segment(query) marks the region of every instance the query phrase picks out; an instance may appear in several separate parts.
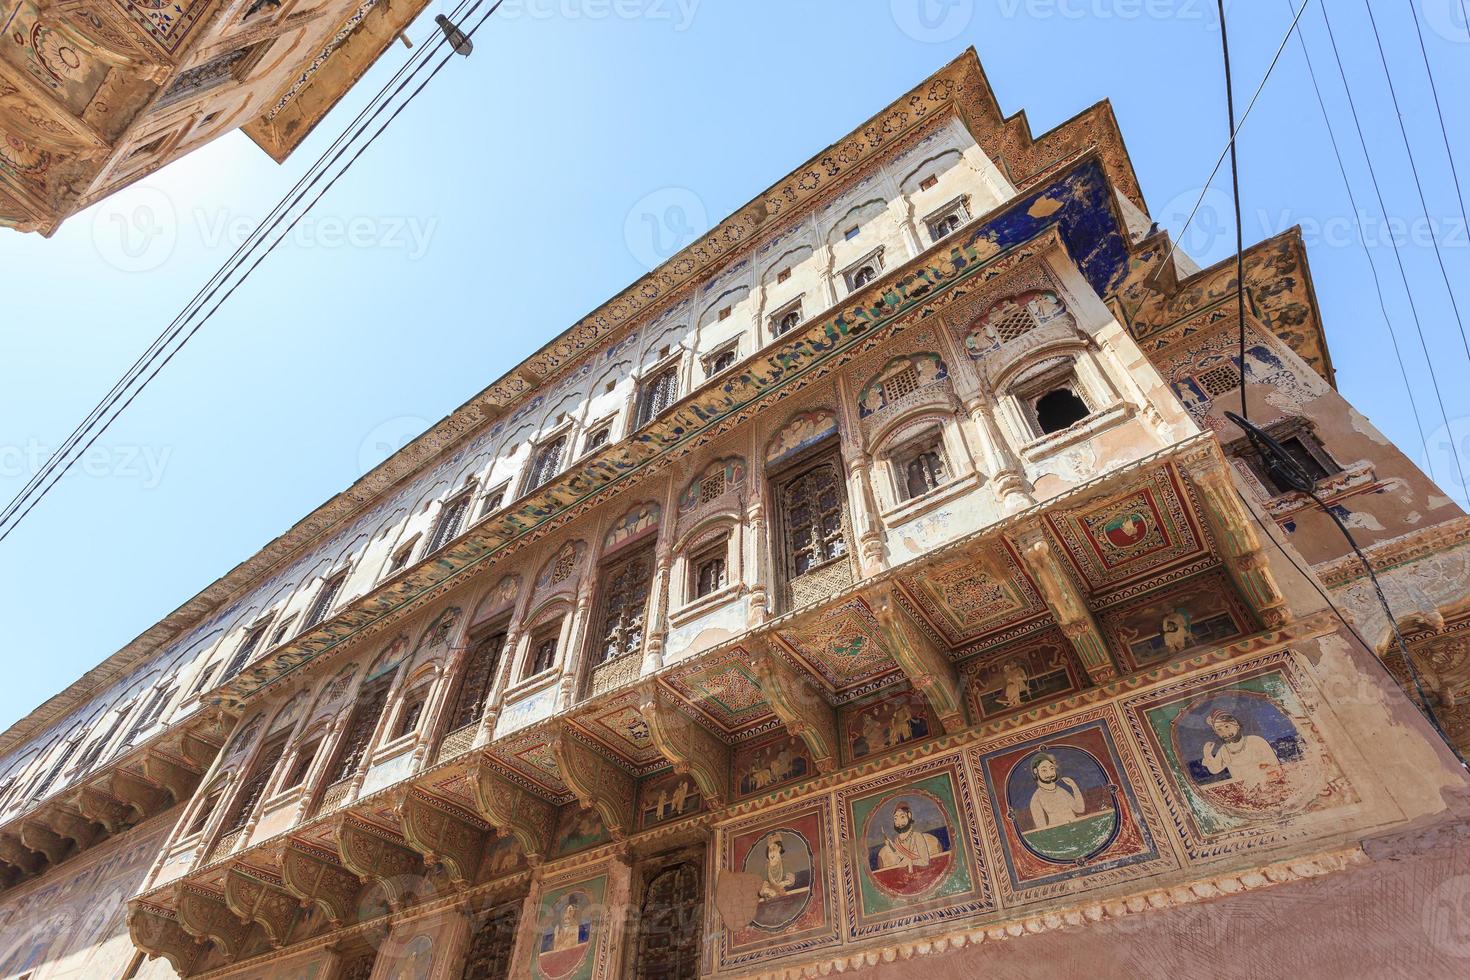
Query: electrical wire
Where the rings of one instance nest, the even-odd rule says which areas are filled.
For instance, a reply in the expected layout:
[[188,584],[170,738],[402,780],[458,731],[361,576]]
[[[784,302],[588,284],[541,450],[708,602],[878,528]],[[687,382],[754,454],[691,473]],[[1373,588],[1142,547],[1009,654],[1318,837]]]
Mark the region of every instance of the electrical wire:
[[1159,267],[1160,271],[1169,267],[1174,253],[1201,206],[1210,187],[1238,135],[1251,113],[1261,93],[1272,74],[1301,16],[1310,0],[1306,0],[1301,11],[1297,13],[1276,51],[1265,73],[1240,119],[1239,123],[1233,126],[1230,138],[1226,145],[1221,151],[1190,212],[1176,237],[1171,237],[1170,248]]
[[[1465,198],[1456,166],[1454,154],[1450,143],[1439,97],[1435,75],[1427,54],[1427,50],[1417,14],[1414,9],[1413,0],[1408,0],[1411,19],[1415,27],[1419,47],[1431,90],[1439,126],[1462,216],[1462,227],[1470,231],[1470,216],[1467,212]],[[1470,28],[1469,21],[1466,28]]]
[[[218,289],[279,222],[278,216],[300,200],[300,195],[317,183],[328,168],[340,158],[344,146],[351,143],[404,86],[392,87],[411,69],[416,72],[447,39],[441,36],[438,45],[421,49],[409,58],[278,202],[186,305],[167,328],[157,337],[40,468],[0,513],[0,525],[4,524],[46,477],[54,466],[69,453],[108,408],[141,374],[150,362],[180,334],[188,320]],[[456,15],[470,0],[462,0]]]
[[[116,419],[198,331],[233,293],[255,270],[260,264],[289,234],[322,197],[356,162],[367,148],[371,146],[393,120],[405,109],[456,54],[452,50],[407,97],[372,135],[347,161],[343,166],[291,221],[281,233],[214,304],[204,316],[186,332],[178,343],[137,386],[110,417],[103,420],[77,454],[68,460],[59,457],[60,450],[52,456],[53,464],[50,459],[38,474],[40,479],[34,478],[26,486],[35,488],[28,493],[32,499],[25,503],[24,508],[17,510],[23,498],[19,496],[7,506],[4,518],[9,524],[0,530],[0,541],[3,541],[65,474],[81,455],[85,453]],[[344,154],[353,141],[366,130],[366,124],[353,133],[351,138],[342,143],[325,168],[283,209],[278,205],[279,214],[266,226],[265,219],[257,229],[265,228],[249,250],[241,254],[244,246],[237,248],[238,261],[234,261],[234,268],[238,268],[255,248],[278,226],[292,207],[299,203],[307,191],[319,181],[329,167]],[[429,52],[429,56],[419,62],[409,74],[398,85],[390,97],[379,106],[365,122],[369,123],[376,118],[390,102],[392,97],[400,93],[426,65],[433,52],[449,43],[447,37],[441,36],[440,41]],[[141,377],[148,364],[157,361],[166,344],[161,345],[156,342],[139,362],[144,366],[130,369],[125,379],[131,374],[134,379]],[[120,381],[104,400],[100,409],[88,414],[90,419],[102,419],[108,408],[116,404],[126,386]],[[491,7],[469,31],[464,32],[466,39],[470,38],[501,5],[504,0],[496,0]],[[213,297],[228,276],[227,275],[213,285],[196,308],[202,308],[203,304]],[[84,429],[79,436],[76,432],[67,441],[73,449],[85,433]],[[486,0],[476,0],[468,12],[472,15]],[[170,339],[178,336],[183,327],[181,322],[177,329],[172,329]],[[404,75],[401,68],[396,78]],[[94,420],[92,427],[99,424]],[[41,482],[49,477],[49,482]]]
[[[1384,48],[1370,3],[1364,0],[1380,59],[1388,85],[1400,133],[1410,164],[1412,178],[1426,221],[1430,220],[1428,207],[1411,142],[1409,138]],[[1470,361],[1470,343],[1444,261],[1437,235],[1433,234],[1431,229],[1430,242],[1438,264],[1462,340],[1468,361]]]
[[[1355,218],[1363,213],[1359,206],[1347,172],[1339,143],[1335,134],[1303,33],[1298,30],[1297,35],[1313,89],[1355,219],[1360,245],[1367,260],[1379,305],[1406,391],[1431,477],[1434,477],[1432,460],[1427,445],[1427,439],[1421,415],[1410,383],[1398,338],[1388,311],[1379,272],[1368,247],[1361,223]],[[1295,11],[1294,0],[1286,0],[1288,7]]]
[[[1421,676],[1408,651],[1408,647],[1372,564],[1340,517],[1317,494],[1312,477],[1276,440],[1247,420],[1226,411],[1226,417],[1242,429],[1274,478],[1309,497],[1335,524],[1364,568],[1396,641],[1417,696],[1408,698],[1464,768],[1470,771],[1470,763],[1445,731],[1424,688]],[[1316,576],[1302,567],[1265,523],[1237,487],[1234,492],[1260,528],[1299,574],[1309,582],[1347,630],[1382,668],[1387,676],[1398,685],[1381,656],[1367,641],[1320,584]]]
[[[1341,57],[1325,4],[1319,5],[1338,69],[1347,97],[1356,132],[1366,161],[1371,181],[1380,210],[1387,222],[1388,213],[1371,155]],[[1449,430],[1449,421],[1433,359],[1429,353],[1421,321],[1399,249],[1393,247],[1392,251],[1398,268],[1422,351],[1425,357],[1431,382],[1446,430]],[[1449,444],[1463,488],[1470,488],[1455,440],[1450,439]]]
[[1238,313],[1238,339],[1241,379],[1240,387],[1241,415],[1248,420],[1247,386],[1245,379],[1246,330],[1243,255],[1244,245],[1237,144],[1231,66],[1224,0],[1217,0],[1223,58],[1228,122],[1228,130],[1231,134],[1228,144],[1230,159],[1236,239],[1235,261],[1236,269],[1236,301]]

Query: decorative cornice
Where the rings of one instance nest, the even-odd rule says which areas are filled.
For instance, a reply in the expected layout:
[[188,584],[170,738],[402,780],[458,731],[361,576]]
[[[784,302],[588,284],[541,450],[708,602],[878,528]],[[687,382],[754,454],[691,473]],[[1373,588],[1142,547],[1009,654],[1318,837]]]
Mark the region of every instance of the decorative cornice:
[[[1377,573],[1382,574],[1397,568],[1458,547],[1470,540],[1470,516],[1460,516],[1449,521],[1416,529],[1410,533],[1371,545],[1363,549]],[[1316,571],[1326,588],[1336,590],[1366,576],[1366,572],[1356,555],[1350,555],[1315,566]]]

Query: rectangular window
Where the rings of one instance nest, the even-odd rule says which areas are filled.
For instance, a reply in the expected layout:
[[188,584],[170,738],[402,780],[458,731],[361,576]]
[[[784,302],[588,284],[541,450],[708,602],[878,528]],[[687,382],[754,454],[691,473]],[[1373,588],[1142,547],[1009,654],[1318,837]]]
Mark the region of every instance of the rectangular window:
[[223,791],[215,790],[206,798],[198,809],[185,832],[185,836],[193,836],[203,831],[209,819],[218,807]]
[[281,621],[272,636],[271,643],[272,647],[279,645],[291,636],[290,631],[296,618],[294,614]]
[[718,320],[722,321],[728,318],[732,313],[732,307],[726,306],[728,307],[721,308],[718,313]]
[[938,182],[937,176],[933,175],[929,175],[921,180],[919,186],[919,190],[929,190],[936,186]]
[[345,583],[348,573],[343,571],[324,582],[308,613],[304,627],[308,629],[313,627],[320,623],[331,610],[338,594]]
[[712,377],[734,366],[738,355],[738,345],[732,345],[707,356],[704,363],[706,377]]
[[606,446],[610,442],[611,424],[604,424],[592,430],[587,437],[583,453],[589,453]]
[[480,513],[481,518],[489,515],[500,509],[504,503],[507,487],[503,485],[487,493],[482,503]]
[[537,489],[547,483],[560,472],[562,459],[566,444],[566,435],[557,437],[539,448],[534,456],[528,482],[528,491]]
[[533,637],[530,660],[528,661],[524,677],[528,678],[536,676],[550,670],[555,663],[560,633],[559,621],[555,626],[544,630]]
[[881,246],[851,265],[841,273],[849,292],[855,291],[875,282],[884,268],[883,257],[883,250]]
[[860,232],[860,226],[855,225],[848,228],[844,233],[844,240],[851,240],[857,237]]
[[726,583],[726,565],[727,543],[724,539],[696,554],[691,560],[693,579],[691,593],[694,598],[701,598],[722,589]]
[[426,705],[429,691],[428,685],[421,685],[406,695],[395,726],[392,738],[396,739],[404,737],[416,731]]
[[677,374],[675,369],[669,368],[659,373],[644,383],[640,397],[638,417],[640,426],[647,424],[669,409],[678,398]]
[[470,495],[465,493],[445,504],[436,524],[427,553],[431,554],[437,552],[457,536],[470,505]]
[[790,266],[779,271],[776,278],[777,283],[782,283],[789,279],[792,271]]
[[907,500],[921,497],[948,482],[948,471],[941,438],[938,433],[931,433],[904,446],[894,453],[893,458],[895,481],[899,487],[900,499]]
[[270,623],[268,619],[255,625],[250,628],[235,655],[229,663],[221,678],[221,682],[231,679],[247,664],[260,646],[268,631]]
[[321,745],[321,739],[317,738],[305,744],[298,749],[291,768],[286,778],[283,789],[293,788],[299,786],[305,781],[314,762]]
[[397,550],[392,557],[388,571],[390,575],[400,571],[408,565],[417,542],[415,539]]

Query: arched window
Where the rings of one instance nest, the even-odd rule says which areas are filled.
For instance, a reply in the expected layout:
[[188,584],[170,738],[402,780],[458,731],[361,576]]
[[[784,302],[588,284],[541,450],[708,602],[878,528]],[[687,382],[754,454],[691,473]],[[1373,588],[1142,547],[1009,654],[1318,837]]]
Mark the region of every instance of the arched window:
[[841,465],[835,455],[829,455],[794,470],[777,481],[776,496],[780,512],[778,552],[787,589],[787,610],[827,596],[851,583],[851,569],[848,561],[848,507]]
[[535,490],[549,481],[559,473],[566,444],[566,438],[563,434],[536,449],[527,483],[527,491]]
[[853,272],[851,276],[852,288],[857,289],[862,287],[876,280],[877,276],[877,271],[871,264],[865,264]]
[[222,682],[232,678],[249,663],[250,659],[259,648],[269,629],[271,617],[267,617],[249,628],[239,648],[229,662],[221,678]]
[[222,833],[228,835],[243,828],[250,819],[263,796],[271,778],[284,753],[288,735],[283,732],[272,739],[265,745],[235,797],[229,815],[222,826]]
[[800,309],[792,309],[784,314],[778,322],[776,331],[777,335],[782,335],[798,327],[802,321],[801,313]]
[[323,582],[320,590],[307,615],[303,628],[308,629],[314,627],[324,619],[331,610],[336,599],[348,576],[348,571],[344,570]]
[[467,489],[445,504],[434,528],[427,553],[431,554],[439,550],[458,536],[471,503],[472,489]]
[[634,555],[617,562],[607,569],[608,584],[604,595],[599,629],[592,659],[594,667],[641,650],[646,610],[653,574],[653,555],[651,549],[644,548]]
[[328,782],[337,783],[353,775],[356,771],[365,754],[386,705],[396,667],[383,675],[366,683],[359,694],[344,732],[341,745]]
[[676,369],[671,367],[657,374],[643,385],[640,395],[637,423],[641,426],[649,423],[671,407],[678,398],[678,381]]
[[638,919],[638,940],[634,969],[637,980],[693,980],[699,976],[703,903],[699,868],[692,860],[665,868],[649,881]]

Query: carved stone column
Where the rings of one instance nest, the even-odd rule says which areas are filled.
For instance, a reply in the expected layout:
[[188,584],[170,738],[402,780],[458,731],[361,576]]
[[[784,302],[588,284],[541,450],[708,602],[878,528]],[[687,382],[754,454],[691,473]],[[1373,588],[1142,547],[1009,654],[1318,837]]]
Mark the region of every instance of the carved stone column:
[[979,438],[983,460],[998,499],[1005,513],[1014,514],[1036,504],[1032,486],[1026,478],[1020,462],[1005,439],[995,419],[993,403],[987,392],[971,400],[965,406],[970,416],[974,434]]
[[1011,538],[1026,568],[1038,586],[1056,622],[1071,643],[1092,682],[1100,685],[1116,678],[1117,670],[1101,632],[1083,596],[1077,588],[1056,554],[1045,531],[1039,523],[1032,523]]
[[649,600],[650,611],[648,615],[649,627],[645,633],[645,643],[641,673],[645,675],[655,672],[664,665],[664,653],[668,630],[668,613],[672,558],[671,534],[662,534],[658,543],[655,558],[655,570],[652,593]]
[[864,451],[854,455],[848,464],[850,496],[856,505],[852,510],[858,526],[858,543],[863,575],[867,577],[878,574],[887,567],[883,541],[883,526],[874,489],[872,476],[874,461],[871,455]]
[[[754,628],[768,620],[770,611],[769,596],[770,570],[764,556],[767,539],[766,530],[766,514],[761,492],[752,486],[746,519],[747,527],[745,565],[749,570],[750,586],[748,597],[747,625]],[[755,481],[757,470],[752,465],[750,480]]]
[[428,757],[430,749],[438,741],[442,719],[451,689],[455,686],[463,668],[468,644],[462,643],[451,648],[449,656],[435,669],[435,678],[431,683],[429,698],[419,721],[417,739],[411,758],[411,772],[418,772]]
[[557,710],[566,710],[574,704],[577,696],[578,676],[582,658],[581,653],[585,645],[582,641],[586,631],[595,592],[594,574],[586,572],[579,583],[575,606],[572,614],[564,619],[558,647],[562,652],[562,667],[558,683]]

